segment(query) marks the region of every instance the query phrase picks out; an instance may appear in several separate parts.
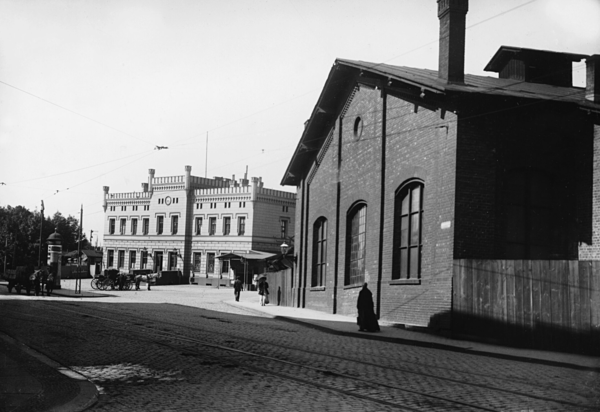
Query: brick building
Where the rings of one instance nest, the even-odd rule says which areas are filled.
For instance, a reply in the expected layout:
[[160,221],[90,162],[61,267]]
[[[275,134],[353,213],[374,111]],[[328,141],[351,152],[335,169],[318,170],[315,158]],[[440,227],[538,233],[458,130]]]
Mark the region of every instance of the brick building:
[[[356,314],[356,298],[365,281],[374,294],[376,310],[382,320],[469,335],[504,333],[538,347],[545,336],[534,335],[543,325],[554,338],[569,325],[571,335],[600,339],[600,275],[576,267],[579,261],[600,260],[600,62],[598,54],[592,56],[501,46],[485,69],[499,74],[497,78],[464,74],[466,0],[437,0],[440,25],[440,50],[438,71],[338,59],[332,68],[281,183],[297,186],[296,247],[298,257],[292,291],[295,306],[351,315]],[[587,88],[572,87],[572,63],[584,60],[587,65]],[[493,333],[482,324],[497,326]]]
[[148,183],[142,183],[142,192],[109,193],[109,187],[104,187],[105,226],[104,231],[104,268],[117,268],[124,271],[135,269],[150,269],[154,271],[180,271],[185,282],[192,275],[198,284],[210,284],[213,279],[227,279],[229,266],[216,258],[222,254],[258,251],[277,253],[283,240],[293,237],[295,221],[295,194],[287,192],[264,188],[262,178],[242,179],[238,180],[217,177],[209,179],[191,175],[191,166],[185,166],[185,175],[178,176],[156,177],[154,169],[150,169]]

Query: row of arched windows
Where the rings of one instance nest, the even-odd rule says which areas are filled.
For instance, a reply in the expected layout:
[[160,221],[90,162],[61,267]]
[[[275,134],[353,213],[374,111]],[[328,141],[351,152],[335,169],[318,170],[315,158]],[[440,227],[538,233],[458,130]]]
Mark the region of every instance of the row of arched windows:
[[[420,279],[421,272],[423,205],[423,182],[419,180],[413,180],[401,186],[395,194],[394,210],[392,279]],[[367,241],[367,231],[369,223],[367,219],[367,203],[362,201],[354,204],[349,210],[346,216],[346,240],[344,285],[361,285],[365,280],[366,259],[368,246]],[[317,287],[325,286],[327,271],[327,234],[328,222],[326,218],[320,216],[313,225],[312,261],[312,270],[311,287]]]

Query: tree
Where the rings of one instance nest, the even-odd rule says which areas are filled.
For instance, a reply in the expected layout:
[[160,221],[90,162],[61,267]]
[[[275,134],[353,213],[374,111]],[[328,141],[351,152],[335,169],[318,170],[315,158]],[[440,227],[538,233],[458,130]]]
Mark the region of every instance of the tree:
[[[40,253],[40,235],[41,213],[37,211],[33,212],[22,206],[13,207],[9,206],[5,207],[0,207],[0,254],[2,266],[6,258],[7,268],[31,265],[37,267]],[[63,217],[61,213],[57,211],[52,218],[46,217],[43,224],[41,252],[42,262],[46,261],[47,252],[46,243],[49,236],[56,230],[62,238],[63,251],[76,250],[79,231],[79,222],[74,216]]]

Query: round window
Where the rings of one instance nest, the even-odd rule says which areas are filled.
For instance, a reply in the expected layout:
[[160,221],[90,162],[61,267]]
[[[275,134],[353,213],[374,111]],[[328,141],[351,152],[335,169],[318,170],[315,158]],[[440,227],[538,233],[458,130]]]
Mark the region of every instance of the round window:
[[361,117],[359,116],[355,118],[354,125],[354,136],[357,140],[358,139],[361,137],[363,129],[363,122]]

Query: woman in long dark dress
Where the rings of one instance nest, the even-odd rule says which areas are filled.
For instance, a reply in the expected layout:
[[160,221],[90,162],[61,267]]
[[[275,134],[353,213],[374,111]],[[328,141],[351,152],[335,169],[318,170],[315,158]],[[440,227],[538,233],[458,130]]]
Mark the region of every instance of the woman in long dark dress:
[[374,305],[372,293],[368,288],[366,283],[364,283],[363,287],[359,294],[357,303],[359,331],[364,331],[375,332],[380,330],[377,317],[374,311]]

